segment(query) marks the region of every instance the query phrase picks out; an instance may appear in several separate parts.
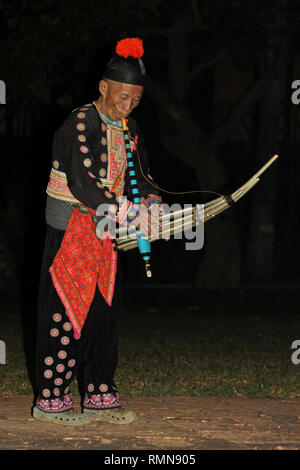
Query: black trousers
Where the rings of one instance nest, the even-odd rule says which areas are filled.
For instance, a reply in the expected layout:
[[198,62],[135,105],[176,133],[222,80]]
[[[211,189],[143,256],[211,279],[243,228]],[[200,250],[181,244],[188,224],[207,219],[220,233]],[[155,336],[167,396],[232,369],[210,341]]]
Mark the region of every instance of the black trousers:
[[114,382],[114,376],[117,365],[118,353],[118,335],[122,311],[122,304],[120,280],[121,275],[119,264],[117,273],[113,300],[110,308],[96,287],[95,295],[89,311],[79,339],[75,339],[72,327],[66,314],[65,309],[53,285],[49,269],[60,246],[65,232],[47,226],[47,230],[41,272],[38,303],[37,366],[37,381],[39,392],[39,397],[44,400],[61,399],[69,392],[69,385],[76,375],[79,364],[84,363],[84,391],[87,397],[102,394],[117,394],[117,388]]

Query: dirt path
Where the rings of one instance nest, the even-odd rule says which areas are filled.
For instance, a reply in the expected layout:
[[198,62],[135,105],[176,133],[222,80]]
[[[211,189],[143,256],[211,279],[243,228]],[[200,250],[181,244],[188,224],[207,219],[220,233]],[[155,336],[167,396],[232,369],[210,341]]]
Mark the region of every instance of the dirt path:
[[[72,449],[94,449],[117,450],[153,449],[157,450],[180,449],[194,450],[199,449],[221,450],[242,449],[300,449],[300,399],[291,399],[281,400],[208,397],[182,398],[178,397],[123,397],[123,406],[135,410],[139,419],[132,424],[120,426],[106,423],[93,423],[88,427],[72,428],[37,421],[31,417],[32,396],[1,396],[0,401],[0,449],[15,449],[20,450],[37,449],[41,450]],[[75,396],[75,408],[79,410],[78,401]]]

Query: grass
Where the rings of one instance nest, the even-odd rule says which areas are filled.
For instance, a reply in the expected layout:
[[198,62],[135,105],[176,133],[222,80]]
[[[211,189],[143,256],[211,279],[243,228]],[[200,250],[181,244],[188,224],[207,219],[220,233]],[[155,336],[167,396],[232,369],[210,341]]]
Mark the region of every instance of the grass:
[[[210,292],[194,292],[185,290],[145,289],[141,292],[133,288],[127,288],[125,295],[125,313],[120,334],[119,351],[119,363],[115,378],[121,393],[133,396],[203,396],[218,395],[234,397],[273,398],[293,398],[300,397],[299,379],[300,367],[291,363],[291,344],[296,339],[300,339],[300,317],[294,306],[300,304],[297,300],[298,292],[278,291]],[[7,365],[0,365],[0,393],[32,393],[24,352],[24,339],[22,335],[22,324],[16,304],[7,303],[1,324],[0,338],[6,342],[7,352]],[[27,354],[27,364],[32,371],[34,365],[32,357]],[[77,393],[76,380],[71,387],[73,394]],[[137,291],[141,295],[136,299]]]
[[24,351],[23,336],[23,332],[21,318],[18,306],[15,301],[10,301],[10,299],[5,299],[2,304],[1,310],[0,339],[4,341],[6,346],[6,364],[0,366],[0,393],[31,393],[32,391],[31,385],[29,380],[27,368]]

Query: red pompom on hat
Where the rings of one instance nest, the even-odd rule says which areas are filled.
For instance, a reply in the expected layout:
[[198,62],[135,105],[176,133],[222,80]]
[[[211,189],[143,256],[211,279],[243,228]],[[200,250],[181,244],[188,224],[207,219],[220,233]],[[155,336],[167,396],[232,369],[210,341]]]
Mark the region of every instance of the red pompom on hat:
[[126,58],[131,57],[136,59],[140,59],[143,55],[144,53],[143,42],[141,39],[137,38],[126,38],[124,39],[119,41],[116,46],[116,53],[120,56]]
[[118,82],[136,85],[144,86],[146,77],[146,70],[141,58],[144,54],[143,41],[138,38],[125,38],[118,42],[115,49],[116,53],[106,65],[103,74],[103,78],[110,79]]

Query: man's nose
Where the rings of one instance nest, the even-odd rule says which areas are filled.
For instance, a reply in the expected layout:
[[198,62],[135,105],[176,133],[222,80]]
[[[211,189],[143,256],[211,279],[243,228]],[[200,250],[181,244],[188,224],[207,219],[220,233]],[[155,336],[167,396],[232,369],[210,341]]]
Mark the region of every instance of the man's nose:
[[128,101],[127,103],[126,101],[126,105],[125,108],[127,112],[128,110],[128,112],[132,110],[133,106],[133,102],[132,101]]

